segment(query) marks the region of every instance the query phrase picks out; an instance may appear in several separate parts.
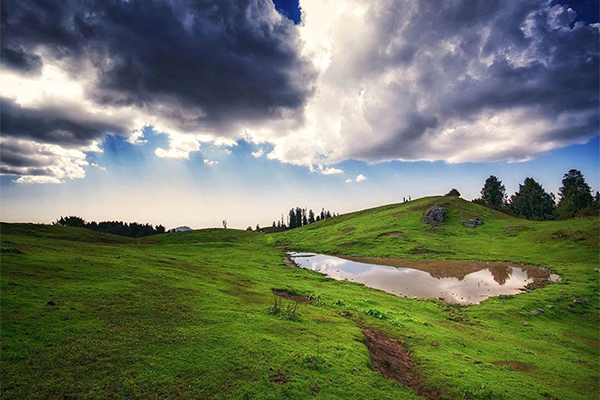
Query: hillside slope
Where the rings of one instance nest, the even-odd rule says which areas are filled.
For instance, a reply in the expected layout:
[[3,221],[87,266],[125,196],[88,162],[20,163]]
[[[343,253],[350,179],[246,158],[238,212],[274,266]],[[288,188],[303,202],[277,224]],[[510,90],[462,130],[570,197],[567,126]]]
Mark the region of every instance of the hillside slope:
[[[558,221],[531,221],[510,216],[456,197],[427,197],[406,203],[389,205],[347,214],[299,228],[272,235],[269,240],[274,244],[293,250],[320,252],[330,254],[383,257],[452,259],[519,262],[543,266],[581,282],[588,281],[591,276],[595,286],[597,275],[593,274],[599,260],[599,219],[595,217]],[[432,205],[440,205],[446,208],[446,221],[436,226],[431,226],[422,221],[424,213]],[[485,223],[481,226],[469,229],[462,223],[470,218],[477,218]],[[569,269],[577,273],[569,274]]]
[[[444,399],[597,399],[600,364],[598,305],[598,218],[555,222],[535,222],[512,218],[455,198],[427,198],[404,204],[386,206],[341,216],[306,227],[271,235],[226,229],[213,229],[129,239],[75,228],[17,224],[1,224],[2,354],[2,399],[107,398],[318,399],[418,399],[416,392],[372,369],[379,362],[386,366],[387,360],[373,361],[371,340],[376,329],[405,343],[429,397]],[[562,282],[506,299],[493,298],[473,307],[450,306],[440,301],[405,299],[349,282],[334,281],[309,270],[286,266],[282,244],[291,249],[370,256],[506,260],[540,264],[563,275]],[[435,202],[448,208],[448,221],[435,229],[421,222],[422,211]],[[461,219],[474,216],[484,220],[484,225],[474,229],[462,227]],[[294,299],[311,299],[297,305],[297,313],[288,313]],[[274,310],[274,293],[278,294],[283,307]],[[535,316],[529,312],[541,308],[546,312]]]

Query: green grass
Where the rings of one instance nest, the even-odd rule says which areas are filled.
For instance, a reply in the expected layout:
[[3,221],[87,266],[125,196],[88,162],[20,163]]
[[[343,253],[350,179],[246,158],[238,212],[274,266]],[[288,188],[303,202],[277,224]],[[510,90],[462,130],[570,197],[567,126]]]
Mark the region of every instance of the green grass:
[[[16,224],[1,224],[2,399],[180,398],[247,399],[317,398],[418,399],[412,391],[370,369],[369,352],[355,319],[345,317],[349,312],[368,326],[378,326],[406,342],[428,386],[443,389],[443,399],[590,399],[598,397],[599,352],[598,287],[598,217],[557,222],[534,222],[513,218],[455,198],[426,198],[403,204],[386,206],[341,216],[291,231],[270,234],[218,229],[154,236],[135,240],[74,228]],[[311,271],[285,266],[283,246],[295,250],[387,257],[498,260],[539,264],[564,276],[563,282],[507,299],[490,299],[477,306],[459,307],[433,301],[403,299],[353,283],[333,281]],[[421,221],[423,210],[431,204],[446,204],[449,219],[441,227],[429,227]],[[272,288],[311,298],[291,313],[294,303],[284,298],[275,313]],[[460,220],[474,216],[484,220],[484,226],[473,229],[463,227]],[[546,310],[539,316],[528,314],[537,307]],[[590,299],[583,303],[573,303],[573,297]]]

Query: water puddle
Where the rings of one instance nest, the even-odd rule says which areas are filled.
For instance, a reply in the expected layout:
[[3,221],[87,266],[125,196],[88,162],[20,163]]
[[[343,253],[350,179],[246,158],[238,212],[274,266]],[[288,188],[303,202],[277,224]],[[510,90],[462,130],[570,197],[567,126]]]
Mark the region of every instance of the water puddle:
[[505,263],[450,260],[419,260],[368,258],[361,257],[353,258],[344,258],[312,253],[289,253],[289,254],[294,263],[300,267],[319,272],[334,279],[356,282],[400,296],[411,298],[429,298],[443,300],[450,303],[469,304],[477,304],[488,298],[503,295],[511,295],[520,293],[531,283],[540,281],[557,282],[561,277],[534,266]]

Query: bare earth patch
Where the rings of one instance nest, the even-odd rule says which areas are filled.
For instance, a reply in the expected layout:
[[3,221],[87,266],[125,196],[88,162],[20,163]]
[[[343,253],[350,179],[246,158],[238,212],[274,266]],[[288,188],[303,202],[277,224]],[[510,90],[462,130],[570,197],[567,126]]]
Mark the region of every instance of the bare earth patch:
[[294,294],[282,289],[272,289],[273,294],[276,296],[299,303],[309,301],[308,297],[304,295]]
[[290,377],[279,369],[276,370],[272,368],[269,368],[269,380],[272,382],[279,384],[285,384],[291,381]]
[[356,228],[354,227],[350,227],[342,229],[341,228],[341,232],[346,233],[352,232],[356,230]]
[[295,267],[297,266],[292,260],[290,257],[286,256],[284,259],[284,264],[289,267]]
[[406,236],[400,231],[392,231],[390,232],[380,234],[377,236],[378,238],[385,237],[396,237],[398,238]]
[[502,366],[513,370],[520,371],[527,371],[533,368],[530,365],[526,363],[515,361],[497,361],[492,363],[495,365],[500,366]]
[[385,378],[391,379],[395,379],[403,385],[413,390],[419,395],[426,398],[435,399],[439,397],[439,393],[426,386],[421,377],[415,369],[415,364],[410,357],[410,352],[404,345],[402,341],[390,338],[387,334],[379,330],[363,328],[366,344],[369,350],[372,367],[372,369],[379,371]]

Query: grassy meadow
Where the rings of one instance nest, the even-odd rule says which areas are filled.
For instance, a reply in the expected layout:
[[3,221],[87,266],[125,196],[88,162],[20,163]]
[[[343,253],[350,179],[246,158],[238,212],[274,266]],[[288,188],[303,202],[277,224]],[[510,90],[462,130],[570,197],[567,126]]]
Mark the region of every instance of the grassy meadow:
[[[285,232],[267,234],[234,230],[212,229],[131,239],[75,228],[26,224],[1,224],[1,347],[2,369],[1,391],[3,399],[305,399],[413,399],[424,398],[459,399],[596,399],[599,394],[600,349],[598,285],[599,247],[599,218],[536,222],[511,217],[457,198],[433,197],[343,215]],[[493,298],[475,306],[449,305],[440,301],[404,299],[354,283],[338,281],[285,263],[285,250],[377,257],[505,261],[538,265],[563,276],[561,282],[505,299]],[[404,343],[427,391],[420,393],[374,370],[363,329],[376,329]],[[438,227],[422,223],[422,214],[432,203],[446,206],[447,220]],[[479,228],[466,228],[461,223],[472,216],[485,222]],[[530,313],[537,308],[545,311],[537,316]],[[273,290],[288,297],[274,296]],[[297,304],[292,299],[307,299]]]

